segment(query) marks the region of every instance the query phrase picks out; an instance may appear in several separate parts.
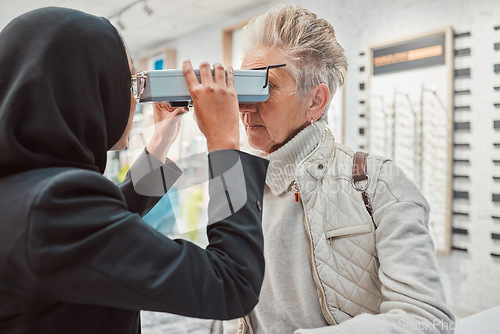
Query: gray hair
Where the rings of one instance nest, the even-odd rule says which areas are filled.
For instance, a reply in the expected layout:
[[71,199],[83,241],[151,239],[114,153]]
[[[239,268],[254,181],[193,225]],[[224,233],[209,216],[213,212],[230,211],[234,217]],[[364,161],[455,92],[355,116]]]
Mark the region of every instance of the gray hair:
[[328,86],[330,93],[330,99],[321,118],[326,118],[330,102],[338,87],[342,86],[347,68],[347,62],[343,49],[337,41],[335,36],[335,32],[331,24],[324,19],[318,18],[317,15],[295,4],[284,4],[275,7],[266,13],[252,19],[244,29],[243,34],[245,53],[256,47],[261,46],[273,47],[283,52],[289,60],[287,66],[295,80],[297,93],[300,98],[305,98],[313,87],[323,83]]

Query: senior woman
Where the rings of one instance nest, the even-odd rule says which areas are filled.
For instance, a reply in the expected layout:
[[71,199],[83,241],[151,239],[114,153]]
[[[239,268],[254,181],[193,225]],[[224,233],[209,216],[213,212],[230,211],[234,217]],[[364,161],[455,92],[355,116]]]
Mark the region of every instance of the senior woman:
[[361,193],[353,188],[352,177],[354,152],[336,141],[326,122],[328,106],[337,88],[343,84],[347,64],[343,49],[338,43],[331,25],[311,12],[296,5],[281,5],[252,20],[244,31],[243,44],[246,50],[242,68],[247,69],[286,64],[269,71],[270,98],[265,102],[240,105],[241,118],[251,146],[270,161],[264,194],[263,225],[266,263],[265,276],[259,303],[249,315],[239,321],[237,328],[232,324],[224,324],[225,333],[298,333],[445,333],[452,326],[453,316],[446,304],[435,260],[435,251],[428,230],[429,206],[415,185],[390,161],[380,157],[368,156],[367,171],[371,181],[366,191],[367,206]]

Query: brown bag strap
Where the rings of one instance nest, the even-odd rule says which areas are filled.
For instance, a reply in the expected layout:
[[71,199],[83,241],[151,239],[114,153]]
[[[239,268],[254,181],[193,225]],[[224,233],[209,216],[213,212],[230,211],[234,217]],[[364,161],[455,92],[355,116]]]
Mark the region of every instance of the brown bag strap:
[[367,166],[366,163],[368,154],[363,152],[356,152],[353,159],[354,159],[353,168],[353,179],[355,183],[366,180],[368,177],[366,173]]
[[365,206],[373,221],[373,211],[368,199],[366,191],[370,183],[370,179],[366,172],[367,170],[367,159],[368,153],[358,151],[354,154],[353,161],[353,171],[352,169],[353,180],[352,182],[355,189],[362,192],[362,196]]

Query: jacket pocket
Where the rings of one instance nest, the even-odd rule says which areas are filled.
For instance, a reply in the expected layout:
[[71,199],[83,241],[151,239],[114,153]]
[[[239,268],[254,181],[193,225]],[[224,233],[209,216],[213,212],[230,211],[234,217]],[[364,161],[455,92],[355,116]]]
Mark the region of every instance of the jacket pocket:
[[342,227],[326,231],[326,238],[328,239],[332,239],[347,236],[353,236],[367,233],[371,233],[374,229],[374,227],[372,223],[367,223],[365,224]]

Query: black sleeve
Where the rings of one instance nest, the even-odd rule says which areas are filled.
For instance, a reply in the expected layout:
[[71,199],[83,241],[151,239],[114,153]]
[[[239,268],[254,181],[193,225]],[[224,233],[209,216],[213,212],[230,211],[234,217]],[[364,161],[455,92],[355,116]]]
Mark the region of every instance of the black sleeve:
[[127,205],[129,211],[137,213],[143,216],[153,207],[176,181],[182,175],[182,171],[176,166],[176,164],[167,158],[165,163],[163,163],[145,149],[130,168],[124,181],[118,185],[126,201]]
[[[95,173],[77,171],[62,173],[40,195],[32,211],[28,241],[30,273],[38,283],[32,293],[42,298],[74,303],[100,305],[125,309],[161,311],[199,318],[228,319],[244,316],[256,306],[264,273],[263,242],[261,223],[261,205],[268,161],[241,152],[228,150],[210,153],[210,161],[223,161],[226,154],[237,155],[244,180],[245,203],[238,208],[239,198],[229,206],[235,208],[234,213],[210,224],[207,229],[209,244],[206,250],[184,240],[171,240],[146,225],[138,215],[128,211],[120,191],[101,176]],[[231,184],[241,184],[241,180],[233,179],[236,167],[227,165],[228,179],[224,173],[226,187],[224,192],[230,196],[234,189]],[[86,174],[78,176],[72,173]]]

